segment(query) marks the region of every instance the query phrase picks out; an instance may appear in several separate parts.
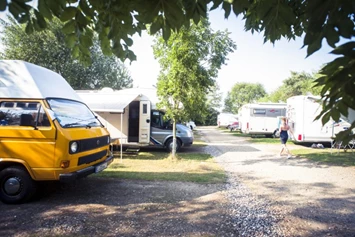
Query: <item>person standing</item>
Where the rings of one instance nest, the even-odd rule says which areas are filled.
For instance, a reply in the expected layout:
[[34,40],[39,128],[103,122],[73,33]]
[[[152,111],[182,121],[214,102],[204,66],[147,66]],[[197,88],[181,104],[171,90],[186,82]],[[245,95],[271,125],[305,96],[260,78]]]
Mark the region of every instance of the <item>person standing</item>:
[[287,155],[287,159],[291,158],[292,156],[286,144],[288,139],[288,133],[289,131],[292,135],[292,130],[291,132],[290,127],[287,123],[287,119],[284,117],[282,117],[279,129],[280,133],[281,148],[280,150],[279,157],[281,157],[283,152],[286,151]]

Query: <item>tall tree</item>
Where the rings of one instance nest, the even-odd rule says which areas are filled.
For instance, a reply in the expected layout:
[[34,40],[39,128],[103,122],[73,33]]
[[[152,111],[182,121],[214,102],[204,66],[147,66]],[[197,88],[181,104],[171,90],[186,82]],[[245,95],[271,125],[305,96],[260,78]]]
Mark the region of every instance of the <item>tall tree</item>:
[[243,82],[239,83],[236,83],[228,94],[225,101],[225,107],[229,109],[225,111],[237,114],[240,107],[245,104],[250,103],[256,102],[258,99],[263,97],[267,94],[262,84],[258,83],[248,83]]
[[175,157],[176,133],[175,129],[176,121],[184,121],[188,118],[207,113],[207,95],[215,84],[215,79],[218,75],[218,71],[222,65],[226,63],[228,53],[233,52],[236,47],[234,43],[229,37],[229,33],[225,31],[221,31],[213,32],[208,21],[204,20],[197,25],[188,28],[182,27],[178,33],[174,33],[166,43],[162,37],[156,38],[153,48],[154,55],[160,63],[161,69],[157,84],[157,93],[161,103],[158,105],[166,110],[166,115],[173,120],[174,145],[172,157]]
[[283,81],[281,86],[271,93],[263,98],[259,101],[281,102],[279,101],[286,102],[287,98],[298,95],[305,95],[308,93],[315,95],[320,95],[321,87],[316,87],[317,74],[314,73],[312,74],[304,72],[297,72],[291,71],[291,76]]
[[[28,1],[18,0],[0,0],[0,11],[9,10],[17,21],[26,25],[26,32],[30,33],[47,27],[46,19],[51,20],[54,16],[61,19],[65,24],[63,28],[69,45],[71,46],[73,55],[88,63],[90,62],[90,52],[88,48],[92,43],[94,30],[99,34],[101,49],[107,54],[113,53],[121,59],[135,60],[135,55],[130,49],[133,43],[131,36],[144,30],[146,24],[150,24],[150,32],[153,34],[161,30],[165,41],[169,38],[172,31],[177,32],[183,27],[189,26],[191,19],[196,23],[207,16],[208,11],[223,7],[225,19],[229,17],[232,12],[237,16],[241,15],[245,20],[245,30],[264,33],[264,42],[269,41],[273,43],[281,38],[291,39],[304,36],[304,47],[307,47],[307,56],[311,55],[322,47],[323,40],[334,49],[332,53],[340,56],[324,67],[321,71],[322,76],[316,80],[318,85],[325,85],[322,89],[321,94],[323,98],[323,109],[319,117],[325,123],[331,118],[338,120],[341,114],[347,115],[349,107],[355,111],[355,98],[352,94],[355,90],[355,40],[355,17],[355,8],[352,0],[247,0],[206,0],[148,1],[136,0],[124,1],[108,0],[104,1],[92,0],[38,0],[38,6],[33,6]],[[350,134],[355,125],[355,120],[351,127],[343,135],[351,135],[347,138],[355,138],[355,134]],[[344,39],[342,44],[338,45],[340,38]],[[211,8],[207,7],[211,4]]]
[[92,57],[92,63],[88,68],[77,60],[73,59],[69,49],[64,42],[64,35],[61,30],[63,24],[59,20],[55,20],[50,23],[45,31],[35,32],[30,35],[26,34],[24,30],[24,26],[18,25],[14,19],[9,18],[7,22],[0,20],[0,23],[3,27],[3,33],[0,37],[0,41],[3,46],[3,52],[0,53],[0,58],[5,59],[14,59],[27,61],[47,68],[61,74],[69,83],[75,89],[100,89],[104,87],[110,87],[114,89],[128,88],[132,86],[132,79],[125,65],[113,56],[104,56],[99,48],[98,41],[94,41],[94,45],[90,48]]

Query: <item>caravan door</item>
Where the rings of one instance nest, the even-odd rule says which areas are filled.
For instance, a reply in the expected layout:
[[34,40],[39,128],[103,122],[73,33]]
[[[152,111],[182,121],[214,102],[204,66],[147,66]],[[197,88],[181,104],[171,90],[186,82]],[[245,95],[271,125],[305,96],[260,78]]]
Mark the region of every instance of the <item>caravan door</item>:
[[140,102],[140,112],[139,131],[139,143],[144,144],[149,144],[150,138],[150,127],[151,123],[150,120],[151,110],[150,105],[150,101],[147,101],[143,100],[141,101]]

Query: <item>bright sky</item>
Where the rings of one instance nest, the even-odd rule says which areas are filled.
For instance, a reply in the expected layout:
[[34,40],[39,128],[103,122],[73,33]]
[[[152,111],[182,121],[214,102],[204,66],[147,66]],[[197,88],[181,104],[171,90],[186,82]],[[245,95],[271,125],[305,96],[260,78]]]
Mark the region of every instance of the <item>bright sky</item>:
[[[237,50],[233,53],[228,55],[229,60],[225,66],[221,68],[217,81],[224,96],[236,82],[250,82],[254,83],[258,82],[264,85],[267,92],[270,92],[282,84],[282,81],[290,76],[290,71],[305,71],[310,73],[319,70],[323,64],[330,61],[336,57],[327,53],[332,49],[325,44],[321,50],[306,58],[306,49],[301,49],[304,41],[300,38],[295,41],[289,41],[285,40],[277,41],[274,46],[268,42],[264,44],[263,36],[244,31],[244,22],[231,14],[228,20],[224,20],[224,11],[217,9],[210,13],[210,18],[211,26],[215,31],[228,29],[231,33],[230,37],[234,40],[237,46]],[[156,79],[159,73],[159,64],[154,58],[152,48],[152,37],[146,34],[141,37],[134,37],[134,43],[133,50],[137,56],[137,61],[132,62],[131,66],[126,60],[126,64],[129,68],[134,82],[134,87],[151,87],[156,84]]]

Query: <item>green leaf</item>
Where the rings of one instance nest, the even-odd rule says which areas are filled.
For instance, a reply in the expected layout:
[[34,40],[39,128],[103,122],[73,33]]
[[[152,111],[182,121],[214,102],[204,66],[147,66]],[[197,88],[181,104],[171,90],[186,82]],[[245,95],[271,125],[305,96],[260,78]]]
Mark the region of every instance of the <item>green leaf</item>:
[[150,27],[150,34],[154,34],[153,35],[157,33],[162,27],[162,26],[159,20],[157,20],[153,22]]
[[79,37],[79,41],[82,46],[88,48],[90,48],[93,44],[92,38],[88,37],[90,36],[84,35],[82,35]]
[[76,7],[68,7],[66,8],[65,8],[63,12],[62,12],[60,16],[60,20],[64,22],[74,18],[77,12],[78,11]]
[[163,34],[162,35],[164,40],[167,41],[170,37],[171,33],[171,29],[170,28],[166,26],[166,27],[163,28]]
[[131,38],[127,37],[128,38],[124,38],[124,40],[127,46],[129,46],[129,47],[133,45],[133,40]]
[[308,57],[314,53],[314,52],[318,51],[321,47],[322,46],[321,41],[322,38],[320,36],[319,38],[315,40],[309,45],[308,44],[307,51],[307,57]]
[[27,26],[26,24],[25,32],[28,34],[32,34],[34,30],[33,31],[33,27],[31,21],[28,21]]
[[46,0],[46,4],[51,11],[55,16],[60,17],[63,9],[62,8],[61,3],[59,1],[47,0]]
[[129,50],[128,49],[127,58],[131,61],[136,61],[137,60],[136,56],[133,51]]
[[226,20],[228,18],[231,12],[231,4],[227,2],[223,2],[223,5],[222,6],[225,12],[224,17],[225,15]]
[[73,46],[75,45],[77,41],[77,37],[76,34],[72,33],[73,34],[66,35],[65,41],[69,48],[75,47]]
[[0,0],[0,11],[5,11],[6,7],[7,7],[7,0]]
[[73,58],[77,58],[75,59],[79,58],[80,50],[78,45],[75,45],[72,50],[72,54]]
[[51,12],[49,8],[46,3],[46,0],[39,0],[38,3],[38,9],[41,14],[46,18],[51,20],[53,17]]
[[200,19],[200,16],[196,11],[193,16],[193,20],[196,25],[199,23]]
[[349,19],[350,18],[346,18],[342,20],[341,20],[337,26],[339,30],[340,35],[344,37],[345,38],[349,38],[349,39],[353,36],[354,30],[354,24],[353,20]]
[[330,119],[330,113],[329,112],[325,114],[324,114],[322,118],[322,124],[325,125]]
[[325,35],[328,45],[329,45],[334,48],[337,46],[335,44],[339,42],[339,37],[338,32],[336,32],[334,28],[333,28],[330,27],[325,29]]
[[89,20],[83,15],[81,11],[77,11],[77,13],[75,17],[76,21],[83,27],[86,27],[89,22]]
[[213,1],[213,5],[210,9],[210,11],[211,11],[218,8],[223,1],[224,0],[215,0]]
[[41,29],[45,29],[47,26],[47,24],[43,16],[36,10],[34,10],[35,16],[36,14],[37,22],[38,24]]
[[332,54],[343,55],[347,55],[352,52],[355,48],[355,42],[350,42],[343,44],[338,47],[337,47],[332,51],[331,52]]
[[69,21],[63,26],[62,31],[64,33],[68,35],[69,34],[75,32],[76,23],[75,20],[71,20]]
[[20,15],[23,15],[21,14],[25,11],[15,2],[10,2],[8,8],[9,6],[9,11],[13,16],[16,20],[18,20]]
[[91,9],[90,8],[87,3],[87,0],[80,0],[79,5],[81,9],[84,13],[85,15],[91,17],[91,19],[94,15],[94,11]]

